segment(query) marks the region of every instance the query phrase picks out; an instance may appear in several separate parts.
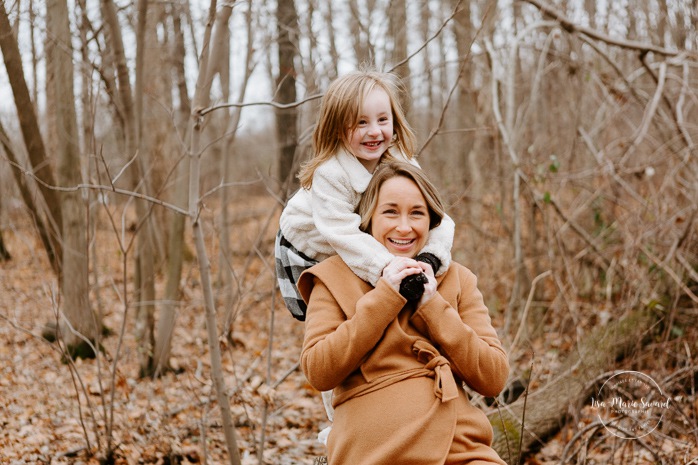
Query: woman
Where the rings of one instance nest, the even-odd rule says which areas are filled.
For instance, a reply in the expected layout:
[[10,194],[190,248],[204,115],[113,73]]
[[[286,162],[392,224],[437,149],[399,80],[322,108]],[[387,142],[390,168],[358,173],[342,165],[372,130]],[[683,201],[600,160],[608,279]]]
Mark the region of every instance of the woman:
[[[437,193],[418,168],[406,163],[388,162],[378,167],[358,207],[363,229],[385,246],[395,257],[385,268],[375,287],[357,277],[338,255],[327,259],[302,274],[297,286],[308,305],[305,336],[301,357],[301,367],[311,385],[322,391],[333,389],[334,422],[328,441],[328,464],[505,464],[491,447],[492,429],[484,413],[470,404],[461,383],[486,396],[496,396],[503,388],[509,372],[507,357],[495,332],[472,272],[455,262],[437,280],[430,265],[413,260],[445,213]],[[399,294],[399,284],[406,276],[422,273],[427,277],[421,300],[410,302]]]

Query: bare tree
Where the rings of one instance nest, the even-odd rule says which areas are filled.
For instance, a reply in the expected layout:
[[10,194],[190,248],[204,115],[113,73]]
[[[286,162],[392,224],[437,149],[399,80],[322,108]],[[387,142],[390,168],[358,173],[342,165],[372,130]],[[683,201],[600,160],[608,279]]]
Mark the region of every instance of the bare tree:
[[[295,59],[297,55],[299,31],[298,17],[293,0],[285,2],[278,2],[277,9],[278,57],[279,68],[276,80],[276,96],[275,100],[281,103],[290,103],[296,101],[296,76]],[[287,192],[292,190],[293,183],[292,176],[293,164],[298,140],[297,131],[297,108],[275,109],[277,134],[280,151],[279,164],[279,178],[286,187]]]
[[62,233],[63,252],[61,285],[63,311],[69,324],[60,331],[72,355],[94,356],[93,345],[84,341],[96,341],[102,324],[91,309],[89,302],[87,226],[86,203],[81,192],[73,188],[82,183],[81,157],[73,88],[74,76],[70,26],[67,1],[63,0],[52,0],[47,3],[47,95],[52,151],[57,157],[58,184],[72,190],[61,193]]
[[[170,223],[168,239],[168,262],[166,271],[167,277],[165,292],[158,319],[153,358],[154,377],[170,369],[170,355],[176,319],[176,313],[181,293],[180,283],[183,263],[185,219],[183,215],[173,214],[170,219]],[[173,72],[179,97],[178,128],[186,134],[187,128],[183,125],[189,117],[191,110],[185,75],[185,60],[186,50],[184,44],[184,32],[181,25],[184,14],[181,5],[173,4],[170,8],[169,18],[172,22],[173,39],[174,43],[171,51]],[[174,203],[184,208],[188,205],[189,165],[183,157],[176,159]],[[181,151],[175,151],[178,155]]]
[[[139,151],[141,142],[138,124],[140,118],[139,109],[141,104],[135,104],[142,99],[142,84],[138,84],[138,92],[135,98],[130,79],[130,74],[124,50],[123,36],[117,14],[116,6],[112,0],[102,0],[101,5],[115,68],[118,91],[115,97],[123,128],[125,153],[128,159],[133,158],[131,182],[132,191],[150,193],[150,185],[147,175],[147,157]],[[154,250],[150,216],[152,209],[148,203],[140,199],[135,199],[138,233],[136,260],[136,303],[138,310],[138,336],[142,343],[140,348],[141,362],[140,370],[142,375],[152,373],[153,369],[154,321],[153,317],[155,297],[154,282]],[[147,0],[141,0],[139,4],[139,21],[146,22]],[[141,46],[137,53],[142,53],[145,30],[140,28],[136,39]],[[136,71],[136,83],[142,81],[142,57],[137,62],[141,68]]]
[[407,10],[405,0],[391,0],[387,11],[388,19],[388,43],[392,43],[392,50],[389,51],[387,62],[395,65],[394,71],[400,77],[404,84],[405,90],[405,98],[403,104],[406,113],[410,112],[411,100],[410,72],[409,63],[406,59],[408,54],[407,50],[408,46],[407,33],[409,26],[407,22]]
[[[17,111],[20,126],[31,168],[30,170],[38,183],[38,188],[43,198],[37,202],[31,201],[27,206],[35,217],[42,241],[52,267],[57,276],[60,274],[60,266],[62,258],[62,247],[59,239],[62,228],[62,219],[61,206],[58,194],[53,188],[56,184],[52,165],[47,158],[43,137],[40,131],[38,121],[25,79],[18,45],[14,34],[2,33],[0,37],[0,48],[2,52]],[[5,8],[4,3],[0,9],[0,30],[8,32],[12,30]],[[17,169],[22,166],[16,159],[13,166]],[[45,209],[39,206],[45,204]]]
[[210,276],[210,264],[207,256],[200,216],[201,202],[200,182],[201,162],[201,135],[203,119],[201,113],[209,104],[211,86],[220,52],[225,49],[223,45],[233,4],[225,4],[216,15],[216,4],[214,0],[210,7],[203,48],[199,62],[199,73],[193,103],[190,149],[189,217],[192,222],[192,229],[195,241],[204,298],[209,349],[211,361],[211,373],[222,418],[229,458],[231,465],[239,465],[241,461],[237,438],[231,412],[223,371],[216,316],[216,308]]

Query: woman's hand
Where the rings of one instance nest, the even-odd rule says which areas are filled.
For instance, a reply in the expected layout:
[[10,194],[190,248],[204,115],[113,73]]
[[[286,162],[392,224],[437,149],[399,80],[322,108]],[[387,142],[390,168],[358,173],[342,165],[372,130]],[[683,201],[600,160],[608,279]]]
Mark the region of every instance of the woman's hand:
[[[392,288],[399,292],[400,284],[404,278],[410,275],[422,273],[423,271],[422,265],[424,265],[428,268],[432,268],[430,266],[419,262],[411,258],[395,256],[382,271],[382,276]],[[432,279],[433,277],[433,270],[432,273]]]
[[427,276],[428,282],[424,284],[424,292],[418,303],[419,308],[432,298],[437,292],[437,284],[433,269],[431,265],[423,262],[417,262],[418,266],[419,266],[421,271]]

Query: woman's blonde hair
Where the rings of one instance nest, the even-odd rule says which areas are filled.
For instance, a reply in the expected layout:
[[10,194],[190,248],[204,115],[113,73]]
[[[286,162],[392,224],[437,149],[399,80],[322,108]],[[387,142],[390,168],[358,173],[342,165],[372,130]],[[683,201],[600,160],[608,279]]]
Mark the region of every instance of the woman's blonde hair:
[[[393,146],[407,158],[412,158],[416,142],[416,137],[405,116],[400,100],[402,88],[399,78],[391,73],[368,69],[353,72],[340,77],[331,83],[322,100],[319,117],[313,135],[314,156],[303,165],[298,176],[302,187],[307,189],[311,187],[314,173],[318,166],[335,155],[339,149],[348,147],[347,133],[358,127],[358,120],[365,97],[376,87],[385,91],[389,98],[392,110],[394,138]],[[393,156],[387,151],[388,159]]]
[[380,189],[387,180],[397,177],[403,177],[411,180],[416,184],[426,201],[430,221],[429,230],[437,227],[445,215],[443,204],[437,189],[428,179],[422,170],[411,163],[396,161],[389,161],[378,166],[371,179],[355,211],[361,217],[360,229],[365,232],[370,233],[371,229],[371,219],[376,210]]

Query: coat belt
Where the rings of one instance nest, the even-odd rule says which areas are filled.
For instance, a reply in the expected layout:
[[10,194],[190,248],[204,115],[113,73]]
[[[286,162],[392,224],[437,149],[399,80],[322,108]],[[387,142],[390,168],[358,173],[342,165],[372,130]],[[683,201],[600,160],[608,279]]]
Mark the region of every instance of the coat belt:
[[440,398],[442,402],[447,402],[458,398],[458,388],[451,370],[450,362],[435,349],[432,345],[427,342],[422,340],[418,340],[413,344],[412,349],[418,360],[425,364],[425,369],[434,372],[434,392],[436,396]]

